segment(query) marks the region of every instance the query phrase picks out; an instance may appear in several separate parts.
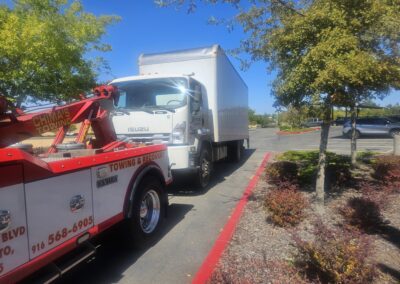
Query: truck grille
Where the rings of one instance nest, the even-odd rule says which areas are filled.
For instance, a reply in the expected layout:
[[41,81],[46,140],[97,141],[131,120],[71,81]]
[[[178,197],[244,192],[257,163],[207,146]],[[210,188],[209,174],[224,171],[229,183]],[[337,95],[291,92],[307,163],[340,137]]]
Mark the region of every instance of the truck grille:
[[125,139],[123,138],[137,142],[148,143],[150,143],[154,141],[161,141],[166,143],[170,142],[170,134],[168,133],[153,133],[147,134],[131,134],[123,135],[119,138],[121,139]]

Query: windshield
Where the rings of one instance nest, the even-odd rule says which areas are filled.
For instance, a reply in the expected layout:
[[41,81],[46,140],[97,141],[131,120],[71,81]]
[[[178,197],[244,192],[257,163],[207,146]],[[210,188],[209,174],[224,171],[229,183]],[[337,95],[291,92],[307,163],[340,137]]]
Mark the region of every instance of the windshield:
[[120,99],[118,105],[119,108],[134,109],[140,108],[167,109],[174,109],[182,106],[186,104],[187,80],[184,78],[160,78],[156,79],[134,80],[130,81],[113,83],[112,85],[116,86],[120,93]]

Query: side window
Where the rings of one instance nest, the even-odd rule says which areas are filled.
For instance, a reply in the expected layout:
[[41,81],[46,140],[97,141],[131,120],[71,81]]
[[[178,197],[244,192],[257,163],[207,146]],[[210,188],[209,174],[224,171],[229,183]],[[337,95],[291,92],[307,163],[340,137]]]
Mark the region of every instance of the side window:
[[380,125],[385,125],[386,123],[386,119],[380,118],[376,118],[375,120],[375,124]]
[[120,94],[118,103],[117,107],[124,108],[126,108],[126,104],[127,96],[125,91],[119,91],[119,95]]
[[200,84],[193,82],[191,85],[190,105],[190,109],[193,114],[193,112],[197,112],[199,111],[201,106],[202,106],[202,95],[201,88]]

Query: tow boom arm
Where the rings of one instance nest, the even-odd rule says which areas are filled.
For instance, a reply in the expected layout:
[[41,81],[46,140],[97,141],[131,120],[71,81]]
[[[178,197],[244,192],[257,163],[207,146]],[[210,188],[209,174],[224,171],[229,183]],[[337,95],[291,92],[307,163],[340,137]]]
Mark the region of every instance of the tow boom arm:
[[90,125],[91,126],[96,138],[94,142],[96,147],[100,148],[117,140],[114,128],[109,116],[110,112],[118,101],[119,95],[117,89],[112,86],[105,85],[94,88],[94,97],[87,98],[62,106],[56,106],[48,110],[37,112],[30,114],[16,114],[7,112],[6,107],[7,103],[4,98],[0,97],[0,148],[4,148],[34,136],[39,136],[46,132],[59,130],[48,152],[56,152],[55,145],[62,142],[71,124],[82,123],[81,128],[75,141],[80,142],[84,141]]

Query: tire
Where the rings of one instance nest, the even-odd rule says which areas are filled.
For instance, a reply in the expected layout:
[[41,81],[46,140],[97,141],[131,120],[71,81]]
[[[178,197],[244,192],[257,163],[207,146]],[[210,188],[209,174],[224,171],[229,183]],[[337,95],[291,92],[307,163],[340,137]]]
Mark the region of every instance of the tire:
[[234,141],[229,144],[228,147],[228,160],[235,163],[240,162],[243,152],[243,141],[241,140],[237,140],[239,141]]
[[130,233],[130,236],[133,242],[132,246],[141,246],[155,239],[164,221],[166,205],[166,199],[164,186],[160,182],[157,177],[151,176],[146,176],[141,182],[138,188],[138,192],[135,195],[132,207],[132,216],[128,221],[128,225]]
[[201,189],[202,189],[206,188],[209,184],[211,176],[212,169],[212,165],[211,156],[208,149],[204,147],[201,152],[199,159],[199,168],[196,173],[196,186]]
[[[356,130],[355,134],[355,138],[357,139],[360,138],[361,134],[359,130]],[[352,138],[352,132],[351,130],[346,133],[346,137],[350,139]]]
[[395,136],[396,135],[400,135],[400,129],[394,129],[390,131],[390,135],[393,139]]

